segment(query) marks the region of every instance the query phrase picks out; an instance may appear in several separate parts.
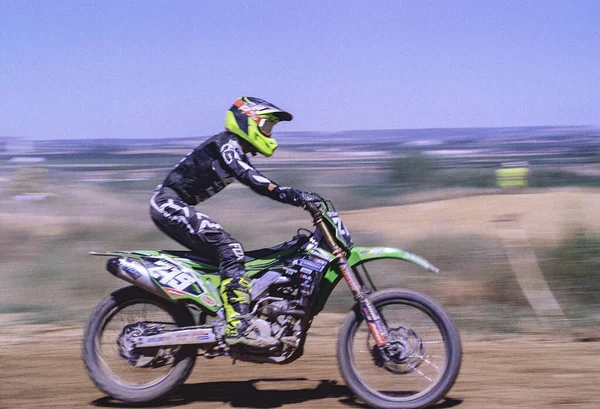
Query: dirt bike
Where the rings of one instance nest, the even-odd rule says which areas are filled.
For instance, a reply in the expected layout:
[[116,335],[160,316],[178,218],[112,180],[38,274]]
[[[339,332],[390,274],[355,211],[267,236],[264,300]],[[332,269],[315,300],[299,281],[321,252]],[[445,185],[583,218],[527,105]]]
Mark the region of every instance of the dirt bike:
[[354,247],[350,234],[330,201],[312,193],[304,208],[310,212],[315,227],[313,231],[300,229],[294,238],[277,246],[247,252],[245,266],[252,283],[251,304],[252,323],[262,335],[276,338],[279,343],[273,347],[261,349],[238,345],[230,347],[223,341],[226,323],[219,288],[221,280],[218,270],[218,261],[187,251],[123,251],[90,253],[112,257],[107,262],[107,271],[133,285],[116,290],[95,308],[85,328],[82,355],[89,376],[99,389],[114,398],[129,403],[147,403],[164,397],[188,378],[198,356],[209,358],[225,356],[238,360],[259,363],[287,364],[302,356],[306,337],[314,317],[322,311],[334,287],[343,277],[354,296],[355,305],[347,314],[339,331],[337,357],[341,374],[348,388],[362,401],[375,408],[422,408],[437,402],[450,390],[458,375],[461,363],[462,349],[458,330],[449,315],[436,301],[421,293],[400,289],[376,290],[367,269],[370,261],[390,258],[408,261],[433,272],[440,271],[428,261],[410,252],[386,247]]

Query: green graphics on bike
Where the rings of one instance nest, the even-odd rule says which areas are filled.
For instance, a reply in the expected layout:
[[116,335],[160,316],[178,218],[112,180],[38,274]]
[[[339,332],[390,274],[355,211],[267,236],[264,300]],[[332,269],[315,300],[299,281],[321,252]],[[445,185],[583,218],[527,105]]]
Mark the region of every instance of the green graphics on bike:
[[[108,260],[107,269],[118,277],[149,290],[158,295],[176,301],[195,303],[215,314],[222,306],[219,290],[221,280],[215,260],[205,259],[200,262],[193,260],[200,258],[188,252],[140,250],[136,251],[93,252],[92,255],[117,256]],[[267,272],[313,279],[315,274],[324,271],[333,259],[331,254],[317,247],[307,248],[300,246],[301,242],[295,241],[296,245],[285,243],[281,246],[250,252],[245,267],[249,278],[259,278]],[[261,280],[257,280],[258,287],[254,289],[253,294],[260,291]],[[306,288],[312,290],[315,283],[305,283]],[[340,280],[336,273],[331,278],[334,283]]]
[[329,208],[330,207],[325,207],[323,214],[323,218],[334,228],[335,236],[339,244],[346,250],[352,248],[354,244],[352,240],[351,236],[348,230],[343,223],[341,218],[336,211]]
[[178,257],[161,251],[142,250],[138,251],[93,252],[92,255],[116,256],[107,261],[107,269],[116,276],[134,284],[141,286],[162,297],[167,297],[175,301],[190,301],[201,305],[212,312],[218,311],[222,306],[221,298],[217,289],[220,284],[220,277],[215,267],[207,264],[196,262],[187,258]]

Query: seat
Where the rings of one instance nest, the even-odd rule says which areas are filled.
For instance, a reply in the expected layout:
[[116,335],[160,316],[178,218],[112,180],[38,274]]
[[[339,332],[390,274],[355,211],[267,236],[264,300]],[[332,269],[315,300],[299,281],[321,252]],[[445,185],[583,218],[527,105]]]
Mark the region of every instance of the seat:
[[[258,259],[267,258],[281,251],[294,247],[300,247],[309,240],[309,236],[299,234],[290,240],[271,247],[253,250],[245,252],[245,263]],[[188,259],[197,263],[202,264],[218,269],[218,258],[199,254],[189,250],[176,251],[166,250],[161,250],[162,253],[176,257]]]

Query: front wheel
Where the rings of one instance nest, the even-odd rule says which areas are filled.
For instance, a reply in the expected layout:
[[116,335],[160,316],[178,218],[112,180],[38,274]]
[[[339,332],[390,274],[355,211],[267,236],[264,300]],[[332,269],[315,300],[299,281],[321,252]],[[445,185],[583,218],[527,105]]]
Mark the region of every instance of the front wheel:
[[97,306],[90,318],[84,332],[82,357],[88,374],[97,387],[114,398],[129,403],[146,403],[163,397],[187,379],[195,363],[197,350],[191,345],[148,348],[136,348],[131,341],[132,337],[143,335],[151,335],[165,329],[194,325],[193,316],[185,306],[171,303],[134,286],[129,286],[114,292]]
[[458,375],[462,357],[462,349],[458,330],[450,317],[438,303],[421,293],[405,290],[386,290],[372,294],[370,298],[381,317],[388,331],[388,343],[382,350],[377,346],[365,321],[358,307],[348,314],[341,327],[338,341],[337,354],[340,370],[346,384],[359,398],[372,407],[386,409],[411,409],[422,408],[433,404],[442,398],[452,387]]

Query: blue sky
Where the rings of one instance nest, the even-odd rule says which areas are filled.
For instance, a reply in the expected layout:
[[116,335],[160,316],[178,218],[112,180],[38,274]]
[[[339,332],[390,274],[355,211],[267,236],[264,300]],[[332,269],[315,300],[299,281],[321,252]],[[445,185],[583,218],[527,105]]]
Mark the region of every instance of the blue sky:
[[294,122],[279,125],[279,131],[336,131],[362,129],[550,125],[600,125],[600,1],[318,1],[102,1],[0,0],[0,136],[22,136],[30,138],[157,138],[212,135],[222,130],[224,113],[240,94],[264,98],[295,114]]

